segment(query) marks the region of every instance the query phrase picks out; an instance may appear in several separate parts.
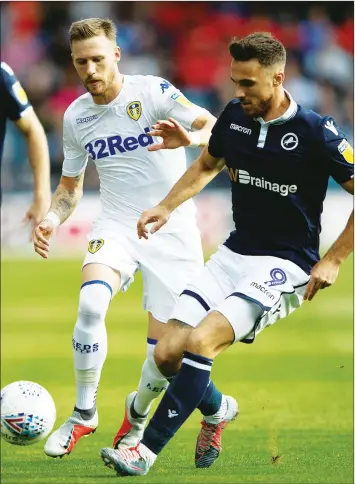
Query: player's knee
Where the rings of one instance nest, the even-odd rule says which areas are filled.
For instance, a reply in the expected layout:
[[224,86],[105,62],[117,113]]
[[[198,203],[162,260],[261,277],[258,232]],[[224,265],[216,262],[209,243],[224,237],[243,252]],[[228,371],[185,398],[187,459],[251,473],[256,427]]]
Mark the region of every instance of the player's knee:
[[206,336],[197,326],[191,333],[188,338],[186,346],[186,350],[192,353],[197,354],[204,355],[211,350],[209,342],[210,341],[206,341]]
[[160,344],[158,343],[155,349],[154,355],[154,359],[157,366],[162,374],[166,377],[174,376],[180,369],[183,351],[183,348],[179,348],[178,346],[171,344]]
[[175,375],[179,371],[181,364],[182,356],[184,349],[183,343],[180,345],[176,342],[160,340],[157,344],[155,349],[154,356],[155,362],[160,372],[166,377],[170,377]]
[[89,285],[83,285],[80,292],[78,314],[79,312],[78,321],[82,325],[92,325],[104,322],[106,314],[111,298],[111,292],[109,287],[104,284],[98,283],[94,283]]
[[193,329],[194,328],[180,321],[172,319],[168,322],[165,333],[156,346],[154,354],[155,361],[161,373],[167,377],[173,376],[180,370],[183,353],[185,349],[188,336]]

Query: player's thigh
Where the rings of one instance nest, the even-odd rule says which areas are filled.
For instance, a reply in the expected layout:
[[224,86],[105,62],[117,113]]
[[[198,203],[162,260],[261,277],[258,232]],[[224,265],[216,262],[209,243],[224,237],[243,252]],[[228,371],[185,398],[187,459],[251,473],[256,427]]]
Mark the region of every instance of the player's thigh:
[[197,327],[192,330],[187,340],[186,346],[186,350],[209,358],[214,358],[221,352],[230,346],[234,341],[234,331],[229,321],[221,312],[215,311],[211,311],[202,321]]
[[[235,341],[252,342],[257,334],[267,327],[290,314],[302,304],[304,291],[309,279],[308,275],[292,262],[274,257],[262,256],[253,257],[249,256],[244,256],[242,263],[247,270],[235,286],[233,292],[215,309],[222,313],[229,321],[235,333]],[[247,335],[248,324],[240,300],[244,300],[249,306],[254,308],[254,325]]]
[[164,336],[166,328],[166,324],[162,322],[155,318],[151,312],[148,312],[148,327],[147,336],[149,341],[150,339],[153,344],[154,344],[158,341]]
[[159,233],[155,234],[151,244],[146,246],[141,252],[140,259],[144,290],[144,308],[152,313],[153,317],[162,322],[167,322],[179,296],[193,276],[203,267],[203,257],[201,243],[198,232],[189,234],[179,234]]
[[120,226],[112,225],[109,221],[104,221],[97,225],[89,236],[89,242],[87,252],[83,264],[83,283],[90,280],[104,278],[105,281],[114,285],[113,290],[113,296],[118,290],[126,291],[134,278],[134,274],[138,268],[138,263],[127,249],[128,243],[128,239],[124,235],[116,236],[120,231]]
[[217,306],[232,292],[235,285],[235,280],[240,277],[238,267],[236,267],[232,278],[228,272],[231,261],[226,256],[223,245],[211,257],[202,269],[194,276],[190,282],[182,292],[177,303],[170,317],[195,327],[204,319],[207,314]]
[[119,271],[101,263],[88,263],[83,267],[82,272],[82,284],[92,281],[102,281],[108,284],[112,290],[112,295],[115,295],[119,289],[121,285],[121,276]]

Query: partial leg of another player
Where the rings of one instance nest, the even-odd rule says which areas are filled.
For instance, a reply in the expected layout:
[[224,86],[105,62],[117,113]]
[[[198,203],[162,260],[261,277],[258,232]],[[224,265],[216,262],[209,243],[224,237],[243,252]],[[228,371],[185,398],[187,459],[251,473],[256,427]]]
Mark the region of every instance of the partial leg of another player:
[[[217,311],[212,311],[189,335],[180,370],[169,386],[157,409],[144,432],[142,442],[134,448],[120,450],[116,455],[107,455],[107,449],[102,449],[101,456],[106,463],[115,469],[119,475],[146,475],[158,455],[190,415],[197,408],[208,388],[213,360],[218,354],[230,346],[235,340],[236,336],[233,328],[227,317]],[[238,331],[241,339],[248,335],[253,329],[256,321],[262,312],[261,308],[252,302],[237,298],[232,299],[238,299],[238,304],[229,304],[240,318],[241,325]],[[216,457],[210,454],[205,456],[206,464],[210,460],[214,461]],[[206,435],[206,445],[211,446],[207,435]],[[202,465],[198,467],[208,467],[208,465]],[[173,413],[174,418],[170,418]],[[199,443],[203,447],[203,442]]]
[[[237,401],[231,396],[222,394],[216,387],[212,380],[210,380],[203,396],[197,407],[202,414],[201,428],[195,454],[195,461],[196,467],[210,467],[219,455],[222,447],[222,434],[227,425],[237,417],[239,411]],[[167,325],[167,331],[157,345],[155,353],[155,360],[160,370],[166,375],[176,375],[180,369],[185,349],[193,327],[176,319],[171,319]],[[195,307],[200,303],[194,299],[186,297],[195,308],[195,317],[202,320],[206,310],[202,307]]]
[[149,311],[148,315],[149,319],[148,327],[147,348],[147,355],[142,367],[141,377],[138,386],[137,391],[131,392],[127,397],[125,403],[125,411],[122,423],[114,438],[113,443],[113,448],[124,447],[132,447],[138,444],[142,437],[144,429],[152,403],[167,387],[168,381],[164,375],[159,370],[154,359],[154,352],[156,343],[163,335],[167,324],[158,321]]
[[[179,302],[172,315],[176,319],[189,322],[196,327],[189,334],[180,370],[168,388],[144,433],[141,443],[137,447],[123,451],[119,449],[113,454],[105,449],[100,450],[102,459],[121,475],[140,475],[147,474],[157,456],[201,401],[209,385],[211,368],[215,357],[233,343],[239,341],[252,342],[257,334],[267,327],[288,315],[302,305],[304,290],[310,277],[292,262],[272,257],[260,256],[244,256],[233,252],[222,245],[207,263],[204,270],[181,296]],[[195,464],[199,467],[205,467],[219,455],[209,447],[208,438],[203,427],[197,440]],[[212,309],[199,325],[195,324],[200,304]]]
[[[147,358],[142,369],[142,373],[137,392],[130,393],[126,400],[124,419],[114,439],[113,447],[132,447],[137,445],[142,436],[144,427],[152,401],[159,396],[179,370],[188,337],[194,326],[202,320],[206,313],[206,304],[194,299],[190,303],[195,306],[191,325],[177,320],[168,321],[172,311],[178,300],[179,296],[185,287],[186,281],[203,268],[203,261],[199,234],[182,234],[157,234],[159,238],[154,240],[153,246],[145,246],[145,250],[142,254],[141,268],[144,284],[144,307],[149,313],[148,342]],[[225,417],[230,415],[226,409],[235,409],[231,419],[237,415],[237,404],[233,398],[222,394],[211,381],[198,407],[204,417],[202,424],[216,431],[210,435],[219,435],[219,442],[222,427],[227,424]],[[181,250],[184,246],[183,256],[177,257]],[[218,294],[223,299],[223,295],[214,290],[214,295]],[[202,277],[206,281],[205,273]],[[192,299],[189,295],[186,299]],[[191,314],[188,321],[190,324]]]
[[58,429],[50,436],[45,445],[44,450],[49,457],[61,457],[70,453],[79,439],[83,436],[93,433],[98,425],[98,416],[96,408],[96,394],[100,380],[101,372],[107,353],[107,337],[105,319],[108,308],[112,298],[120,288],[121,280],[120,273],[103,264],[93,263],[84,266],[82,273],[82,283],[80,292],[78,314],[72,341],[74,357],[76,387],[77,393],[76,402],[72,416]]
[[[120,427],[113,440],[113,448],[124,447],[134,447],[142,438],[144,429],[153,400],[157,398],[180,369],[183,354],[189,334],[193,328],[187,324],[174,320],[164,324],[155,319],[149,312],[149,325],[147,342],[147,357],[144,363],[137,391],[132,392],[126,397],[124,417]],[[221,394],[211,381],[204,397],[198,407],[204,416],[204,425],[221,426],[226,416],[228,406],[235,408],[232,418],[236,417],[237,409],[233,398]],[[157,345],[157,351],[153,353]]]

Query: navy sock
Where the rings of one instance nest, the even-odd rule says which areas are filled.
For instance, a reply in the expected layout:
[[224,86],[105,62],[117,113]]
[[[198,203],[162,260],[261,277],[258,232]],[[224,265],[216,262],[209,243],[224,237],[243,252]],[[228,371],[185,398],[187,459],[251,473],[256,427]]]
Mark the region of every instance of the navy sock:
[[142,441],[153,453],[158,454],[197,407],[201,401],[206,391],[209,381],[212,364],[213,360],[208,358],[185,351],[183,356],[182,365],[180,371],[174,378],[165,393],[157,409],[145,430]]
[[197,408],[199,409],[204,416],[209,416],[215,414],[219,409],[221,405],[222,399],[222,394],[215,386],[212,380],[210,380],[209,384],[203,397],[203,398]]

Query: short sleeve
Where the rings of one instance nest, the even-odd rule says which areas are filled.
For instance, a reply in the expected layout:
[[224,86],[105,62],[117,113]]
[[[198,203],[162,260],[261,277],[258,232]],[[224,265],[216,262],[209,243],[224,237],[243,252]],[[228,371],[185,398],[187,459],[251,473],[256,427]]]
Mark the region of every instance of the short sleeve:
[[322,140],[325,156],[328,163],[329,170],[329,174],[337,183],[341,184],[352,178],[354,174],[354,168],[353,149],[343,133],[336,123],[331,117],[328,116],[323,119],[321,124],[322,134]]
[[2,106],[5,110],[5,114],[8,119],[15,121],[26,115],[26,113],[33,109],[28,99],[27,95],[10,66],[8,66],[5,62],[1,62],[1,77],[0,82],[2,94]]
[[227,121],[228,116],[227,111],[226,113],[229,103],[218,118],[212,130],[211,136],[209,140],[208,151],[210,155],[216,158],[224,158],[224,141],[226,133],[226,129],[225,129]]
[[180,91],[169,82],[159,77],[152,77],[151,88],[151,93],[155,109],[155,112],[157,119],[166,119],[170,117],[176,119],[185,129],[191,129],[191,127],[196,118],[208,112],[205,109],[198,106],[189,101]]
[[75,139],[74,133],[68,113],[67,111],[64,115],[63,124],[63,142],[64,160],[62,168],[62,175],[69,177],[75,177],[79,175],[86,167],[88,159],[88,155],[86,151],[79,145]]

